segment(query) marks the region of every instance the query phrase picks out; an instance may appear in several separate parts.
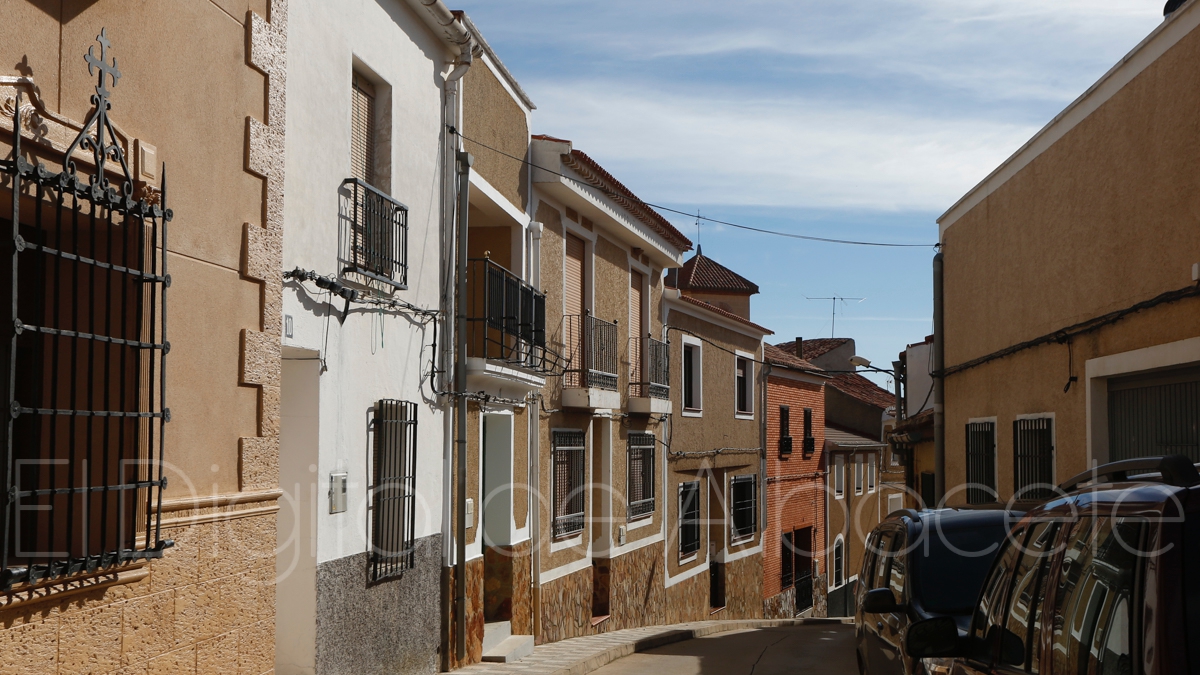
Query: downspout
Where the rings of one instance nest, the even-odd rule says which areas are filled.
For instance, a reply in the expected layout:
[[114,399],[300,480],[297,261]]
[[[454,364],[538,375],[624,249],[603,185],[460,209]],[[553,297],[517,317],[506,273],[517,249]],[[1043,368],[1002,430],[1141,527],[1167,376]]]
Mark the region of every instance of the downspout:
[[540,411],[541,392],[537,392],[530,397],[529,410],[530,414],[529,431],[529,483],[532,488],[529,492],[530,505],[529,507],[532,551],[531,556],[531,586],[533,630],[535,638],[541,635],[541,620],[540,535],[540,512],[541,502],[537,497],[540,493]]
[[[459,341],[459,321],[449,319],[455,316],[457,292],[452,292],[457,276],[456,263],[455,220],[456,216],[455,185],[456,173],[451,158],[456,157],[458,146],[457,136],[449,133],[449,128],[458,126],[460,90],[459,82],[472,62],[471,49],[463,49],[453,68],[445,77],[443,110],[443,133],[445,139],[442,150],[443,214],[443,231],[445,235],[444,260],[448,274],[443,276],[444,338],[446,345],[457,345]],[[451,482],[454,471],[453,425],[456,399],[453,392],[462,391],[457,385],[457,372],[454,379],[455,387],[449,387],[445,373],[451,373],[458,354],[451,349],[443,348],[442,389],[452,389],[451,395],[446,398],[446,409],[443,418],[443,481],[444,565],[447,569],[452,563],[461,580],[460,564],[464,562],[463,547],[465,528],[452,526],[455,500],[455,484]],[[443,574],[441,594],[443,606],[442,615],[444,622],[450,617],[460,617],[457,606],[451,604],[449,588],[449,574]],[[460,498],[458,505],[459,524],[463,522],[465,505]],[[444,667],[447,671],[453,667],[447,651],[443,656]],[[463,624],[456,622],[458,636],[463,636]],[[460,497],[465,494],[460,488],[457,493]],[[458,582],[457,586],[460,592],[464,585]],[[448,633],[448,625],[443,623],[444,630]]]
[[945,430],[944,407],[944,327],[943,304],[944,299],[943,262],[943,253],[938,252],[933,259],[933,298],[934,302],[933,313],[934,324],[933,367],[934,379],[933,383],[935,494],[936,501],[939,506],[945,494]]
[[[766,496],[767,492],[767,435],[768,397],[768,380],[772,369],[771,364],[765,360],[765,351],[760,346],[760,352],[763,357],[764,364],[761,384],[760,425],[760,469],[759,476],[760,490],[758,498],[761,515],[759,533],[766,533],[767,520],[769,513]],[[764,543],[760,539],[760,546]]]
[[467,449],[466,344],[467,268],[467,236],[469,197],[469,178],[473,157],[465,151],[458,151],[457,156],[458,192],[457,269],[456,334],[455,396],[456,406],[456,500],[457,504],[455,586],[456,653],[459,662],[466,658],[466,558],[465,532],[466,528]]

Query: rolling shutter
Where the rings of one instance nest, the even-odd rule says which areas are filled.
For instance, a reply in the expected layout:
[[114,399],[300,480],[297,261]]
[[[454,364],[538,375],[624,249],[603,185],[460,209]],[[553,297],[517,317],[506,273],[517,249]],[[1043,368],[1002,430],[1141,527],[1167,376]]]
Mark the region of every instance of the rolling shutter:
[[351,169],[352,177],[360,179],[370,185],[374,185],[375,102],[375,91],[373,85],[356,72],[352,80],[351,160]]
[[1200,368],[1186,368],[1176,370],[1109,380],[1108,386],[1109,460],[1114,461],[1149,456],[1183,454],[1194,462],[1200,461]]
[[632,381],[639,382],[647,380],[643,375],[643,346],[645,334],[643,326],[643,315],[642,311],[643,303],[643,285],[644,277],[640,272],[631,271],[630,278],[631,282],[629,300],[629,335],[631,340],[630,345],[630,369]]
[[585,248],[584,241],[580,238],[568,233],[566,237],[566,254],[564,262],[564,315],[569,316],[583,315],[584,307],[584,254]]

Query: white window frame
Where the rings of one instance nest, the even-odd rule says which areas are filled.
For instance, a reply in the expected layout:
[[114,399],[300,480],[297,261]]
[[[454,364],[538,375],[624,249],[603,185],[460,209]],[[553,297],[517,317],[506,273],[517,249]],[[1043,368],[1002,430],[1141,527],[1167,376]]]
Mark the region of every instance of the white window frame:
[[[703,344],[702,340],[685,334],[682,338],[681,355],[681,385],[680,408],[682,417],[703,417]],[[683,350],[693,347],[695,351],[692,366],[693,399],[697,406],[693,408],[684,407],[683,403],[685,399],[683,389],[685,382],[683,374]]]
[[[733,391],[735,400],[734,407],[735,418],[741,420],[753,420],[755,416],[755,393],[756,357],[752,354],[739,350],[735,350]],[[738,410],[737,393],[737,362],[739,358],[746,360],[747,397],[748,410]]]
[[[727,535],[727,543],[731,546],[743,544],[754,540],[760,530],[759,505],[760,493],[757,474],[726,475],[726,485],[727,523],[726,527]],[[733,534],[733,498],[732,487],[735,479],[740,479],[744,482],[747,482],[746,476],[750,476],[749,481],[754,489],[754,526],[750,534],[735,538]]]
[[838,453],[834,457],[834,494],[836,499],[843,499],[845,495],[845,454]]
[[876,453],[868,453],[866,456],[867,468],[867,489],[868,493],[875,493],[877,486],[877,476]]
[[854,453],[854,495],[862,495],[865,481],[864,470],[864,455],[860,453]]
[[[841,555],[840,568],[835,565],[831,565],[832,569],[829,570],[829,586],[830,590],[840,588],[850,582],[846,575],[847,563],[847,553],[845,544],[845,540],[842,534],[838,534],[835,538],[834,545],[829,554],[834,563],[838,563],[836,552],[840,544],[841,550]],[[837,585],[836,581],[840,570],[841,583]]]

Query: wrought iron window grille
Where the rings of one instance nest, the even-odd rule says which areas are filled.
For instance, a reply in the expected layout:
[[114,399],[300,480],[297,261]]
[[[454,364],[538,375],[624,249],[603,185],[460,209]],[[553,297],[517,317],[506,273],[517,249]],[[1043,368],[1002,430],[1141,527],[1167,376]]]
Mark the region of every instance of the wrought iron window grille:
[[966,452],[967,498],[969,504],[983,504],[997,501],[998,495],[996,491],[996,431],[994,422],[979,422],[966,424]]
[[553,431],[552,461],[553,465],[552,482],[554,515],[553,522],[553,536],[557,538],[576,534],[584,530],[585,496],[585,438],[582,430]]
[[736,541],[753,537],[756,531],[757,519],[757,503],[756,498],[757,476],[753,475],[746,476],[736,476],[730,479],[731,525],[731,538]]
[[779,442],[779,451],[782,456],[786,456],[791,454],[793,450],[793,444],[792,437],[790,433],[790,406],[780,404],[779,409],[780,435]]
[[684,482],[679,485],[679,529],[680,537],[679,550],[681,559],[698,552],[700,548],[700,481]]
[[373,416],[374,448],[372,465],[371,506],[371,522],[372,544],[369,567],[371,581],[378,581],[400,575],[404,570],[413,568],[415,552],[415,532],[417,403],[385,399],[376,403]]
[[784,531],[781,535],[781,588],[786,589],[791,587],[794,582],[793,565],[795,553],[795,549],[792,542],[792,533]]
[[[25,158],[21,140],[25,129],[19,88],[14,108],[12,160],[0,160],[0,170],[10,178],[8,269],[3,282],[10,292],[12,313],[5,330],[8,417],[2,479],[5,487],[3,538],[0,542],[0,590],[109,569],[141,559],[160,557],[174,542],[161,537],[164,435],[171,411],[165,406],[166,358],[171,346],[166,338],[167,262],[167,224],[174,216],[167,202],[165,166],[158,191],[146,187],[147,197],[134,199],[135,182],[129,169],[124,149],[109,117],[111,91],[122,77],[115,58],[108,62],[111,43],[102,29],[98,58],[91,46],[84,60],[97,80],[89,118],[61,158],[60,173]],[[94,171],[84,182],[75,160],[89,152]]]
[[564,374],[564,388],[596,388],[618,392],[618,374],[617,323],[601,320],[589,314],[564,317],[564,343],[567,348],[566,368]]
[[629,432],[628,440],[628,519],[647,517],[654,512],[655,506],[654,486],[655,482],[655,446],[656,440],[654,434],[641,432]]
[[364,283],[378,282],[395,289],[404,290],[408,288],[408,207],[359,178],[346,178],[339,187],[339,260],[343,275],[360,275]]
[[1013,421],[1014,459],[1014,491],[1023,499],[1050,499],[1054,494],[1054,468],[1053,419],[1048,417],[1043,418],[1019,419]]
[[[648,336],[630,338],[631,369],[630,376],[630,397],[670,400],[670,371],[669,344],[654,339]],[[637,357],[633,357],[636,349]]]
[[564,366],[564,358],[546,345],[546,296],[514,274],[488,258],[469,260],[468,277],[467,332],[468,356],[501,361],[516,366],[548,374],[562,373]]
[[803,408],[803,440],[802,453],[805,458],[809,458],[815,453],[816,447],[815,438],[813,434],[813,408]]

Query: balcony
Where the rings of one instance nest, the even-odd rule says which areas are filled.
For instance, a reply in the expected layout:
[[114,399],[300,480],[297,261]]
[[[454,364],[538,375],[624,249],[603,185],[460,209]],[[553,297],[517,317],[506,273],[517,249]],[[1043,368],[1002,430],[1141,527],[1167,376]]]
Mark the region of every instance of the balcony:
[[629,348],[630,359],[629,412],[637,414],[670,414],[672,410],[670,398],[670,383],[669,348],[666,343],[647,337],[631,338]]
[[546,347],[545,316],[545,296],[503,267],[487,258],[469,260],[467,291],[467,357],[468,383],[471,388],[487,390],[502,396],[515,397],[544,386],[544,375],[562,371],[562,357]]
[[343,181],[339,189],[339,262],[342,267],[341,273],[368,285],[381,284],[392,289],[407,290],[407,259],[408,207],[358,178],[349,178]]
[[601,409],[615,409],[621,407],[621,398],[618,387],[618,356],[617,324],[604,321],[588,314],[565,317],[563,329],[564,342],[567,352],[567,361],[563,384],[563,407]]

